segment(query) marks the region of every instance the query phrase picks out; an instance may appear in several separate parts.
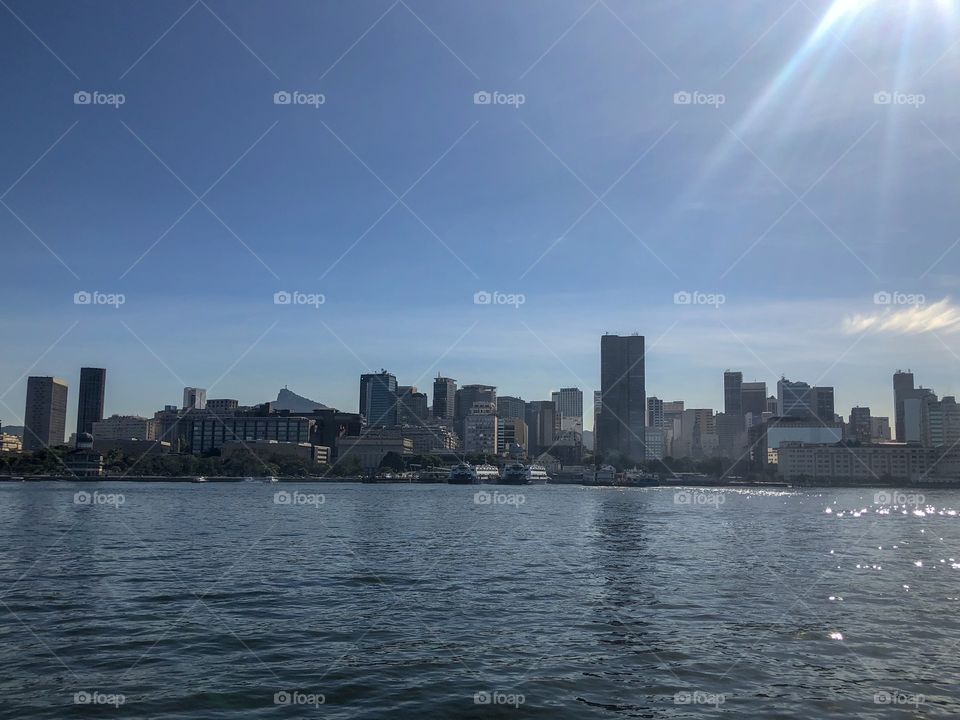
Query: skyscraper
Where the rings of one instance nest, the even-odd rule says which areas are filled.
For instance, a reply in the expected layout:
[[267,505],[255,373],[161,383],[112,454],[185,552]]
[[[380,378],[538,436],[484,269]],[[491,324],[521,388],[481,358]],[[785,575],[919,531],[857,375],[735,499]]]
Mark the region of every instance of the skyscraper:
[[749,414],[753,416],[755,422],[759,420],[760,416],[767,411],[766,402],[766,382],[746,382],[741,384],[741,410],[744,416]]
[[524,419],[525,415],[525,408],[526,404],[522,398],[509,396],[498,396],[496,401],[497,407],[497,415],[502,419],[516,419],[514,418]]
[[648,428],[660,428],[664,427],[664,400],[653,396],[647,399],[647,418],[646,423]]
[[742,392],[743,378],[742,372],[729,370],[724,372],[723,380],[724,384],[724,415],[740,418],[743,414],[741,392]]
[[185,387],[183,393],[183,409],[189,409],[204,410],[206,407],[206,389],[191,387]]
[[534,458],[543,453],[549,453],[556,439],[557,416],[555,403],[551,401],[533,401],[526,404],[525,417],[528,435],[529,453],[530,457]]
[[456,429],[462,438],[464,431],[464,420],[470,413],[476,402],[493,404],[496,408],[497,398],[496,387],[478,384],[472,384],[464,386],[456,391],[455,400],[455,411]]
[[604,335],[601,339],[601,382],[602,404],[597,440],[597,450],[604,455],[616,453],[640,462],[646,456],[644,435],[646,406],[645,383],[644,337],[639,335],[626,336]]
[[424,424],[429,418],[428,402],[426,394],[418,392],[417,386],[398,386],[397,393],[398,424],[402,424],[419,426]]
[[105,384],[106,370],[101,368],[86,368],[81,368],[78,402],[78,408],[76,432],[78,436],[82,433],[93,433],[93,423],[103,420],[104,416]]
[[455,404],[457,388],[456,380],[438,375],[433,384],[433,418],[440,421],[452,421],[455,416]]
[[34,377],[28,377],[27,393],[24,420],[23,451],[32,451],[64,444],[68,388],[66,381],[51,377]]
[[895,415],[895,433],[897,442],[903,442],[905,438],[904,415],[904,409],[903,402],[906,395],[914,390],[914,374],[910,371],[905,371],[897,370],[893,376],[894,401]]
[[366,418],[368,426],[394,426],[398,424],[397,389],[396,377],[383,369],[378,373],[362,374],[360,378],[360,393],[359,412]]
[[558,427],[562,430],[572,430],[582,435],[583,429],[583,394],[580,388],[563,388],[552,393],[552,399],[556,407],[558,418]]

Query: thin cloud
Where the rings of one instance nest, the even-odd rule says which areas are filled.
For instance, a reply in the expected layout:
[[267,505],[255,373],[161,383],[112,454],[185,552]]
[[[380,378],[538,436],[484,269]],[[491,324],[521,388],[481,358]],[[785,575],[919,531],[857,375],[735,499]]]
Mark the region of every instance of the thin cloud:
[[857,334],[868,331],[890,334],[919,334],[932,331],[941,331],[950,332],[960,329],[960,308],[950,302],[948,297],[940,301],[929,305],[917,305],[896,309],[890,308],[871,314],[858,314],[844,319],[843,330],[848,334]]

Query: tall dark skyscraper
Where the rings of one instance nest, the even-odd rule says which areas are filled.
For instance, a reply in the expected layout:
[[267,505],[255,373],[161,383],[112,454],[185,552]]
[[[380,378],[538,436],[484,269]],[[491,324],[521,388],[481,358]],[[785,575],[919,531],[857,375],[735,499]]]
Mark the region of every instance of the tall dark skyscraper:
[[903,402],[915,389],[914,382],[914,374],[910,371],[903,372],[899,370],[894,373],[893,380],[894,397],[895,419],[895,434],[897,442],[903,442],[906,436],[905,427],[904,405]]
[[23,451],[32,451],[64,444],[68,388],[67,383],[62,380],[51,377],[28,377],[28,383],[24,418]]
[[522,398],[510,396],[498,396],[496,401],[497,405],[497,414],[499,418],[504,419],[516,419],[514,418],[524,419],[526,411],[526,404]]
[[93,432],[93,423],[103,420],[104,410],[106,370],[101,368],[81,368],[78,402],[77,424],[76,429],[77,434]]
[[744,415],[751,414],[754,416],[754,422],[758,422],[761,415],[767,411],[767,390],[765,382],[746,382],[741,385],[741,409]]
[[604,335],[601,339],[601,385],[602,403],[596,440],[598,451],[602,454],[617,452],[636,461],[645,460],[645,419],[646,405],[645,382],[644,337],[639,335],[628,336]]
[[435,420],[450,421],[454,420],[456,409],[456,399],[457,385],[456,380],[438,375],[433,384],[433,416]]
[[742,404],[741,392],[743,381],[743,375],[741,371],[724,371],[724,414],[733,417],[740,417],[744,414]]
[[496,386],[492,386],[477,384],[466,385],[456,391],[455,400],[455,415],[458,422],[462,422],[470,413],[471,409],[475,402],[490,403],[496,406],[497,400]]
[[365,416],[368,426],[394,426],[398,424],[397,384],[396,377],[385,370],[378,373],[362,374],[360,380],[360,414]]

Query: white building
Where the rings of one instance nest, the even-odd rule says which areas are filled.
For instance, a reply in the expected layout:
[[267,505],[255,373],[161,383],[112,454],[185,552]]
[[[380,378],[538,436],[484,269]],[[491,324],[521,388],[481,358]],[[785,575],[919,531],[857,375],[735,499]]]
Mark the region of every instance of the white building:
[[114,415],[108,418],[93,423],[93,434],[95,441],[114,440],[156,440],[157,424],[156,420],[138,416],[128,416]]
[[463,449],[465,453],[480,454],[496,454],[498,450],[498,418],[496,414],[496,407],[495,403],[475,402],[464,420],[464,428]]
[[183,393],[183,409],[197,409],[201,410],[206,409],[206,389],[190,387],[185,387]]
[[556,407],[558,422],[557,430],[567,430],[576,432],[582,435],[583,431],[583,394],[580,388],[562,388],[558,391],[552,392],[552,399]]

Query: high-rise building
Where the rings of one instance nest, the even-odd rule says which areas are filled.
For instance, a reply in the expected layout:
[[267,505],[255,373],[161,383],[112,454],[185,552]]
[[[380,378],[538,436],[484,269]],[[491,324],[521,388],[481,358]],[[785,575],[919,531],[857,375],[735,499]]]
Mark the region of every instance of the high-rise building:
[[556,407],[558,418],[558,429],[572,431],[582,435],[583,429],[583,394],[580,388],[563,388],[552,393],[552,399]]
[[27,452],[62,445],[65,437],[68,386],[66,382],[57,378],[30,376],[28,380],[24,421],[23,450]]
[[765,382],[746,382],[741,384],[741,411],[744,416],[751,414],[758,419],[767,409],[766,405],[767,391]]
[[496,402],[497,406],[497,414],[501,419],[516,418],[523,419],[525,416],[525,408],[526,404],[522,398],[510,396],[497,396]]
[[767,398],[766,405],[766,412],[774,416],[778,415],[779,409],[779,405],[777,397],[772,395]]
[[599,390],[595,390],[594,393],[593,426],[594,433],[596,433],[599,427],[599,418],[602,406],[602,392]]
[[206,409],[206,389],[190,387],[185,387],[183,391],[183,409],[189,409],[202,410]]
[[811,405],[811,386],[805,382],[795,382],[782,377],[777,384],[777,412],[780,417],[809,417],[815,414]]
[[914,374],[910,371],[905,371],[897,370],[893,376],[894,403],[895,411],[895,431],[897,442],[903,442],[905,437],[903,401],[907,393],[914,390]]
[[398,424],[397,381],[394,375],[382,369],[379,373],[362,374],[360,378],[360,394],[359,411],[366,419],[367,425],[371,427],[382,426],[394,426]]
[[421,425],[427,422],[429,413],[428,399],[425,393],[420,393],[415,386],[398,386],[397,393],[398,424],[405,425]]
[[890,442],[892,437],[889,417],[871,417],[871,443],[879,443]]
[[867,407],[862,407],[858,406],[851,409],[849,418],[848,435],[849,439],[864,443],[870,443],[872,438],[871,408]]
[[452,422],[455,416],[457,384],[456,380],[438,375],[433,384],[433,416],[435,420]]
[[816,417],[826,423],[835,422],[834,388],[829,386],[816,386],[811,388],[811,406]]
[[731,417],[742,417],[744,413],[742,406],[742,399],[741,395],[743,382],[743,373],[738,371],[731,371],[729,370],[724,372],[723,378],[724,388],[724,414]]
[[527,427],[523,417],[506,417],[498,416],[498,444],[497,453],[503,455],[519,449],[521,455],[528,449]]
[[462,437],[465,431],[464,420],[470,413],[475,403],[490,403],[496,407],[497,399],[497,388],[493,386],[478,384],[465,385],[457,390],[455,396],[455,410],[456,430]]
[[82,433],[93,433],[93,424],[102,420],[104,415],[106,370],[102,368],[93,368],[83,367],[80,372],[80,380],[78,400],[78,408],[76,432],[78,436]]
[[604,335],[601,339],[601,379],[602,407],[596,441],[596,447],[601,455],[617,454],[638,461],[646,457],[644,436],[646,407],[644,345],[644,337],[639,335],[626,336]]
[[662,428],[665,426],[664,421],[664,401],[654,396],[647,398],[647,417],[646,424],[648,428]]
[[534,458],[543,453],[549,452],[557,438],[557,416],[555,402],[551,401],[534,401],[527,403],[525,413],[529,451],[530,456]]
[[483,454],[496,454],[498,450],[498,434],[499,426],[495,403],[477,401],[473,406],[464,421],[464,431],[463,448],[466,453]]

